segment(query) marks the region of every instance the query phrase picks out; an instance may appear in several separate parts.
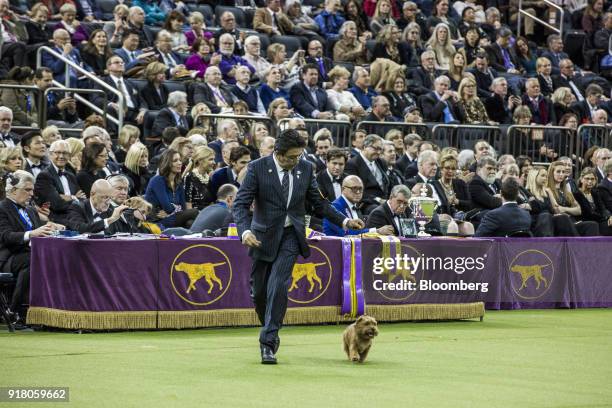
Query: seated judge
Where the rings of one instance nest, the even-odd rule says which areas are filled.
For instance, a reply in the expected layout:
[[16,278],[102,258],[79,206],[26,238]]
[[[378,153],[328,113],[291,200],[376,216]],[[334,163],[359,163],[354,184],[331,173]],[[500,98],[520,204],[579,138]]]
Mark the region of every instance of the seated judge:
[[239,189],[233,184],[224,184],[217,190],[217,199],[216,203],[212,204],[201,210],[192,225],[190,230],[195,233],[200,233],[206,230],[215,231],[219,229],[226,228],[233,219],[231,212],[234,200]]
[[478,159],[476,169],[476,174],[473,179],[469,182],[468,187],[469,193],[472,199],[473,206],[482,210],[490,210],[501,206],[502,202],[497,185],[495,183],[496,177],[497,161],[489,156],[483,156]]
[[128,206],[122,205],[112,208],[111,203],[113,189],[110,183],[102,178],[94,182],[91,188],[90,196],[88,200],[75,203],[69,208],[68,217],[68,227],[80,233],[98,233],[107,229],[114,223],[118,221],[121,215]]
[[48,203],[50,212],[49,219],[60,224],[65,224],[68,214],[68,210],[71,204],[75,201],[86,198],[85,194],[79,187],[76,176],[72,173],[66,170],[70,153],[70,145],[64,140],[55,140],[49,148],[51,165],[39,173],[36,179],[34,194],[35,193],[36,201],[41,205]]
[[[388,199],[373,210],[368,217],[366,224],[366,228],[378,228],[389,225],[393,227],[393,235],[398,236],[414,236],[417,232],[414,219],[411,216],[411,211],[408,206],[411,195],[409,188],[404,185],[397,185],[392,189]],[[439,227],[435,229],[439,230]]]
[[502,205],[498,208],[488,211],[481,221],[479,226],[475,234],[476,237],[503,237],[519,231],[528,231],[531,226],[531,217],[528,211],[520,207],[517,203],[517,199],[519,191],[519,183],[513,178],[508,178],[502,183],[501,190]]
[[[363,219],[364,217],[359,208],[363,194],[363,184],[358,176],[350,175],[342,181],[342,193],[337,199],[332,202],[332,206],[349,219]],[[393,234],[393,227],[390,225],[384,225],[377,228],[368,228],[356,230],[346,230],[331,223],[328,219],[323,219],[323,230],[326,235],[331,236],[338,236],[343,237],[347,235],[357,235],[370,232],[373,233],[378,233],[382,235],[389,235]]]
[[63,229],[63,226],[52,223],[44,223],[35,209],[28,206],[34,191],[34,178],[29,172],[18,170],[7,176],[5,189],[7,197],[0,202],[0,270],[12,273],[16,280],[16,284],[9,305],[11,313],[19,313],[20,317],[14,316],[18,323],[24,324],[25,314],[20,309],[21,305],[28,303],[30,261],[30,238],[50,236],[52,231]]

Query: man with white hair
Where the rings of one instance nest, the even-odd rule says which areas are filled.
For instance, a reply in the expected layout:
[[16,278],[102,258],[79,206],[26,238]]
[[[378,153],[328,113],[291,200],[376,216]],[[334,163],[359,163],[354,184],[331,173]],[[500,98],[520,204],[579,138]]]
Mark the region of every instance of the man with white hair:
[[172,79],[177,72],[185,68],[184,61],[185,63],[185,57],[173,50],[172,35],[166,30],[162,30],[157,34],[157,38],[155,44],[156,49],[155,50],[158,55],[158,61],[164,64],[168,69],[166,72],[166,79]]
[[421,65],[412,71],[412,80],[409,89],[410,92],[418,96],[427,94],[432,88],[436,78],[443,74],[444,71],[437,70],[435,67],[436,63],[436,56],[434,52],[430,50],[428,50],[421,53]]
[[70,145],[64,140],[55,140],[49,148],[50,165],[38,174],[34,188],[34,194],[36,201],[40,205],[49,209],[50,211],[49,219],[60,224],[65,224],[68,216],[68,210],[71,203],[87,197],[81,190],[74,174],[65,170],[70,156]]
[[608,116],[607,112],[603,109],[597,109],[594,113],[592,118],[593,124],[600,125],[606,125],[608,122]]
[[503,124],[508,124],[512,123],[512,116],[516,107],[520,106],[521,102],[520,98],[514,95],[508,95],[508,84],[506,79],[502,77],[498,77],[493,79],[491,87],[492,95],[488,97],[483,101],[488,115],[491,120]]
[[450,90],[450,79],[445,75],[441,75],[434,80],[434,91],[420,97],[420,101],[422,108],[425,120],[429,122],[450,123],[459,123],[463,122],[463,114],[457,103],[459,100],[457,92]]
[[250,35],[245,40],[245,52],[244,59],[255,69],[255,73],[261,81],[264,79],[264,73],[268,70],[271,65],[265,58],[261,56],[261,42],[260,38],[256,35]]
[[219,19],[221,28],[214,34],[215,44],[220,44],[220,36],[227,33],[231,35],[235,41],[235,47],[234,52],[238,55],[244,55],[243,43],[246,36],[245,32],[237,29],[236,19],[234,13],[228,10],[222,13]]
[[231,119],[224,119],[219,122],[217,129],[217,139],[209,143],[208,146],[215,151],[215,162],[219,164],[219,163],[223,163],[223,158],[222,151],[223,147],[227,142],[234,141],[238,141],[240,131],[235,121]]
[[548,98],[542,95],[540,85],[537,78],[530,78],[526,80],[525,85],[526,92],[522,98],[522,104],[528,106],[532,114],[532,122],[541,125],[548,125],[555,124],[557,121],[552,101]]
[[[83,62],[79,52],[71,43],[71,38],[69,33],[64,29],[56,29],[53,33],[53,42],[54,46],[52,50],[78,65],[83,66]],[[42,53],[42,65],[51,69],[54,75],[54,79],[61,83],[66,83],[66,66],[64,62],[49,53]],[[69,68],[68,72],[69,76],[69,83],[72,87],[76,87],[78,84],[78,73],[73,69]]]
[[235,98],[245,102],[248,106],[249,112],[257,113],[261,115],[266,115],[266,111],[262,102],[258,91],[256,88],[249,85],[251,77],[251,72],[249,68],[245,66],[237,66],[235,69],[235,74],[236,84],[231,87],[230,89]]
[[90,196],[89,200],[76,202],[69,209],[69,219],[68,224],[71,229],[82,233],[98,233],[108,228],[112,224],[118,220],[123,212],[128,207],[124,205],[120,205],[116,207],[111,207],[111,199],[113,195],[113,189],[109,182],[103,179],[98,179],[93,184],[90,192]]
[[4,106],[0,106],[0,147],[14,147],[20,142],[20,136],[11,131],[12,128],[13,114],[12,110],[9,108]]
[[264,137],[260,144],[259,150],[260,156],[260,157],[264,157],[268,156],[272,154],[274,150],[275,140],[274,138],[270,136],[265,136],[267,137]]
[[488,210],[497,208],[501,206],[502,202],[499,189],[495,183],[497,168],[497,161],[489,156],[484,156],[477,160],[476,173],[474,177],[468,184],[469,191],[474,207],[484,210]]
[[9,270],[17,280],[10,304],[10,310],[14,313],[18,313],[20,317],[14,316],[12,323],[16,320],[23,327],[25,315],[24,311],[20,310],[21,305],[28,303],[29,278],[30,266],[30,238],[50,236],[53,231],[63,229],[63,226],[53,223],[44,223],[35,209],[29,206],[34,190],[34,176],[22,170],[18,170],[7,177],[5,186],[6,198],[0,202],[0,270]]
[[187,96],[185,92],[181,91],[174,91],[169,94],[166,107],[160,110],[153,123],[152,132],[153,135],[161,135],[164,129],[171,126],[178,128],[182,136],[186,135],[191,127],[191,118],[187,115],[188,105]]
[[602,182],[607,176],[604,169],[606,163],[612,159],[612,153],[609,149],[605,148],[601,148],[596,150],[593,156],[595,160],[596,166],[597,179],[598,183]]
[[235,76],[237,66],[243,65],[248,67],[251,73],[255,74],[255,68],[248,63],[250,62],[239,56],[234,54],[235,48],[235,39],[231,34],[227,33],[221,35],[219,39],[219,51],[221,55],[221,60],[219,64],[219,68],[223,76],[224,81],[229,84],[235,84],[236,82]]
[[194,92],[194,104],[203,103],[210,109],[211,113],[216,114],[231,110],[234,100],[232,95],[224,89],[220,87],[222,79],[222,74],[218,66],[209,66],[206,71],[204,78],[205,82],[196,82]]

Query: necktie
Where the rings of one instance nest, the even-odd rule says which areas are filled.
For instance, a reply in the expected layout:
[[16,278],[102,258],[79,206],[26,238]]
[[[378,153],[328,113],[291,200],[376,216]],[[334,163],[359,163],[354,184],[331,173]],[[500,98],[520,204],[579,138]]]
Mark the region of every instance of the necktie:
[[283,196],[288,206],[288,202],[289,196],[289,188],[290,184],[289,179],[289,175],[287,170],[283,170],[282,187]]
[[573,82],[572,80],[567,81],[574,92],[576,96],[578,101],[583,101],[584,99],[584,98],[580,91],[577,87]]
[[273,19],[274,27],[282,34],[280,26],[278,22],[277,16],[276,13],[273,13]]
[[398,230],[398,234],[399,236],[403,236],[402,224],[399,216],[394,216]]
[[123,95],[128,108],[133,108],[134,106],[127,89],[122,79],[118,79],[117,82],[119,90]]
[[216,97],[221,104],[221,105],[226,106],[227,106],[227,102],[220,91],[213,89],[213,92]]
[[136,55],[135,52],[131,52],[131,59],[130,63],[131,62],[136,59]]
[[319,58],[318,63],[322,78],[325,79],[326,77],[326,72],[325,70],[323,58]]

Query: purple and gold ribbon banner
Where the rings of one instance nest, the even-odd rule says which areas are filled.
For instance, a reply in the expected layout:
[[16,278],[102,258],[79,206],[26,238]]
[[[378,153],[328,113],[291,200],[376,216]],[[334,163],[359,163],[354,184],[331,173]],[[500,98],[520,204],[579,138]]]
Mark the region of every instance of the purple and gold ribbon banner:
[[362,243],[361,238],[350,237],[342,239],[343,279],[343,293],[341,313],[348,316],[355,317],[364,314],[365,308],[365,300],[362,279],[362,252],[361,247]]

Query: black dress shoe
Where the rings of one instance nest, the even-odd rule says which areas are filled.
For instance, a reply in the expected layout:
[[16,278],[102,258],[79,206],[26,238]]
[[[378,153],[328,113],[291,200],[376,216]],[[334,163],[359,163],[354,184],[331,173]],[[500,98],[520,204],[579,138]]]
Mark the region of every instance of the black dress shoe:
[[277,360],[272,349],[269,346],[263,345],[261,347],[261,363],[264,364],[277,364]]

